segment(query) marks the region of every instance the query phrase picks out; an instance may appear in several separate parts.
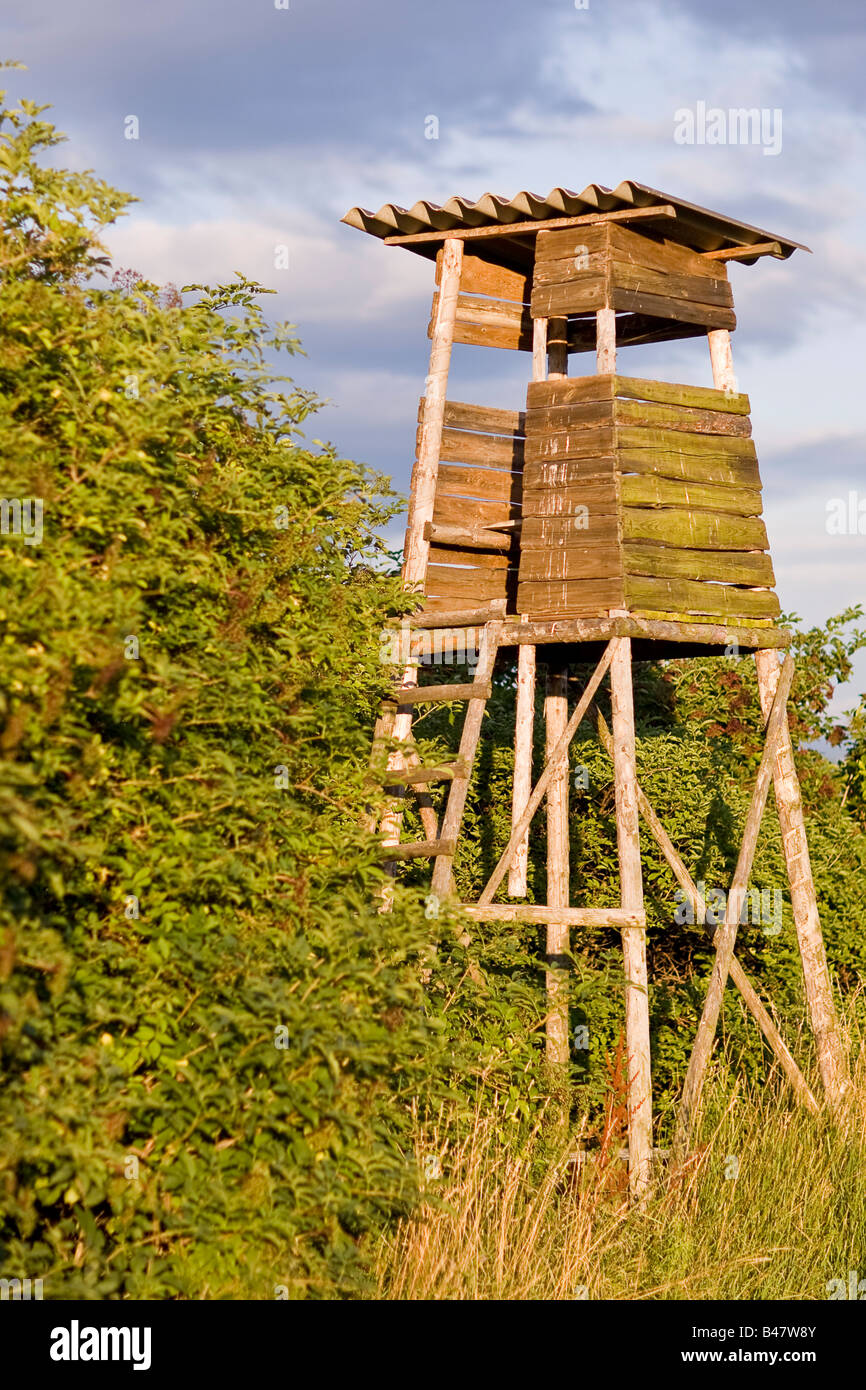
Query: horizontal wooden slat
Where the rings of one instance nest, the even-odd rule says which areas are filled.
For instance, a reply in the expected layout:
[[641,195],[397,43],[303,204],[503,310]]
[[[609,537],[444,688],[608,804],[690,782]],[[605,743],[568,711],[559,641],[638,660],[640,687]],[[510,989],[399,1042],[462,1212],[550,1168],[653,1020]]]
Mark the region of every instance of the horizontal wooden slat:
[[620,449],[663,449],[674,453],[695,454],[706,456],[734,457],[756,460],[757,456],[754,443],[750,438],[727,435],[709,435],[662,428],[621,425],[617,429],[617,441]]
[[540,286],[532,290],[531,311],[533,318],[598,310],[609,305],[608,280],[602,276],[578,276],[564,283]]
[[454,344],[461,344],[531,352],[533,345],[533,332],[517,323],[506,325],[472,323],[456,321],[454,331]]
[[617,374],[614,379],[614,394],[618,397],[626,397],[666,405],[684,406],[748,416],[750,409],[749,396],[743,393],[728,393],[717,389],[622,376]]
[[735,551],[731,552],[684,549],[667,545],[637,542],[625,542],[622,549],[624,567],[627,574],[661,578],[683,578],[697,580],[712,580],[724,583],[772,588],[776,582],[770,556],[764,552]]
[[426,589],[430,596],[464,598],[474,603],[505,597],[507,593],[507,580],[513,575],[516,579],[516,570],[486,570],[478,568],[468,569],[435,565],[430,565],[427,570]]
[[592,227],[586,227],[540,232],[536,239],[535,264],[564,260],[584,254],[591,256],[605,256],[610,242],[609,228],[605,223]]
[[606,479],[612,481],[618,471],[615,456],[599,457],[594,455],[586,458],[570,458],[562,460],[538,461],[527,464],[522,475],[525,489],[539,489],[568,487],[581,483]]
[[389,770],[386,774],[387,785],[425,785],[436,782],[449,781],[465,776],[465,767],[463,763],[458,762],[454,764],[444,764],[427,767],[416,767],[405,769]]
[[[755,459],[739,458],[735,456],[701,455],[654,449],[621,449],[619,453],[619,466],[623,473],[653,474],[686,481],[760,489],[761,483],[758,465]],[[528,479],[530,469],[528,465],[524,473],[524,482]],[[538,468],[539,464],[532,464],[531,468]]]
[[431,545],[428,557],[428,564],[464,566],[486,569],[506,569],[517,563],[518,547],[516,538],[509,546],[507,551],[514,551],[511,559],[508,552],[467,549]]
[[564,256],[549,259],[537,257],[533,274],[533,290],[542,289],[557,285],[584,280],[599,280],[606,276],[610,260],[608,253],[604,248],[598,250],[586,248],[583,252],[577,248],[585,244],[585,239],[573,238],[568,253]]
[[527,437],[524,453],[526,463],[536,463],[553,459],[575,459],[611,456],[616,450],[617,435],[612,423],[606,428],[579,428],[569,433],[553,434],[538,433]]
[[517,596],[518,611],[531,614],[533,618],[553,618],[567,614],[580,615],[602,614],[613,608],[621,608],[624,604],[623,581],[613,578],[576,580],[520,583]]
[[661,271],[629,262],[614,259],[611,266],[612,288],[651,293],[675,299],[728,308],[733,306],[732,290],[726,279],[713,280],[703,275],[687,275],[680,272]]
[[624,571],[621,551],[614,541],[590,546],[550,546],[536,550],[526,549],[521,552],[519,577],[521,585],[526,582],[546,580],[622,578]]
[[736,315],[732,309],[675,298],[658,294],[614,288],[610,295],[611,306],[616,310],[647,314],[704,325],[708,328],[725,328],[732,331],[736,328]]
[[762,513],[761,490],[738,487],[686,482],[649,475],[631,474],[621,478],[621,497],[625,504],[635,506],[670,506],[694,509],[708,509],[743,517],[758,516]]
[[770,590],[740,588],[718,584],[695,582],[684,580],[626,576],[626,600],[629,608],[688,613],[700,613],[728,618],[775,618],[780,612],[779,598]]
[[622,532],[624,540],[648,540],[688,548],[719,550],[765,550],[769,548],[766,530],[763,522],[756,518],[745,519],[727,515],[717,515],[710,512],[691,512],[687,509],[671,508],[650,509],[622,507]]
[[[456,429],[508,436],[525,434],[525,412],[458,402],[446,401],[443,425]],[[419,401],[418,418],[419,424],[423,421],[426,402],[426,397],[422,396]]]
[[412,614],[409,620],[411,627],[422,631],[434,629],[444,632],[451,628],[463,628],[477,624],[483,624],[503,616],[505,612],[505,599],[495,600],[483,605],[471,607],[467,605],[446,607],[435,600],[427,599],[424,610]]
[[468,550],[473,553],[486,551],[503,552],[510,550],[515,542],[515,533],[519,528],[500,530],[479,527],[443,526],[435,526],[431,523],[425,523],[424,537],[434,545]]
[[510,502],[475,500],[470,503],[463,499],[437,493],[434,500],[433,524],[452,524],[470,526],[488,526],[496,523],[520,519],[521,515],[520,506]]
[[[486,298],[460,293],[457,300],[456,321],[462,324],[480,324],[499,327],[516,327],[531,331],[531,317],[528,307],[507,301]],[[432,336],[433,329],[438,311],[439,295],[437,291],[433,297],[430,321],[428,327],[428,336]]]
[[584,516],[584,508],[587,512],[585,529],[591,529],[595,519],[601,515],[614,514],[617,509],[617,493],[613,481],[600,479],[594,482],[583,482],[575,486],[552,489],[535,489],[526,493],[524,503],[524,524],[521,538],[525,542],[527,521],[533,517],[564,515]]
[[612,399],[613,382],[609,377],[598,387],[598,398],[544,407],[533,407],[527,411],[527,435],[530,439],[542,434],[571,431],[578,428],[598,428],[611,419],[620,426],[672,429],[685,432],[746,438],[751,436],[751,425],[748,416],[681,405],[660,404],[633,399]]
[[491,500],[512,500],[519,503],[522,490],[522,477],[520,473],[502,471],[491,468],[471,468],[441,462],[438,472],[437,492],[450,495],[458,495]]
[[[528,301],[531,290],[531,273],[493,263],[470,251],[467,246],[463,257],[459,289],[464,293],[491,296],[500,299],[522,302]],[[441,282],[442,251],[437,255],[435,282],[438,286]]]
[[437,840],[382,846],[382,857],[387,860],[397,860],[401,861],[419,858],[432,858],[441,855],[453,857],[456,852],[456,840]]
[[490,699],[493,687],[488,683],[464,683],[460,684],[419,686],[415,688],[403,688],[395,694],[391,703],[401,705],[424,703],[443,703],[451,701],[463,701],[471,699]]
[[614,225],[609,230],[609,244],[613,254],[618,261],[628,261],[664,272],[701,275],[711,279],[722,279],[726,277],[723,267],[716,263],[704,260],[701,254],[672,241],[656,240]]
[[572,545],[580,546],[589,543],[616,543],[618,536],[618,519],[615,511],[611,510],[608,514],[598,514],[590,517],[591,531],[575,526],[573,517],[564,515],[526,517],[521,534],[521,556],[530,550],[553,546]]
[[562,923],[577,927],[610,927],[618,929],[625,927],[644,927],[646,923],[645,912],[631,912],[620,909],[588,908],[566,908],[521,904],[492,904],[481,907],[462,903],[460,909],[476,921],[508,921],[532,923]]
[[[442,433],[440,461],[480,465],[490,468],[497,468],[518,471],[524,466],[524,441],[520,438],[468,432],[445,428]],[[418,436],[420,441],[420,426]]]

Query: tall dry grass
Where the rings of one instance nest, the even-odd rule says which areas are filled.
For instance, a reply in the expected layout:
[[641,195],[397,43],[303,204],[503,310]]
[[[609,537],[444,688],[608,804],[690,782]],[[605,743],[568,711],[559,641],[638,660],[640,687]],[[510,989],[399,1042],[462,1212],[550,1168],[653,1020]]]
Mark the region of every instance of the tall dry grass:
[[621,1107],[613,1093],[600,1134],[591,1135],[585,1123],[565,1136],[550,1109],[519,1142],[495,1099],[480,1093],[472,1125],[456,1140],[446,1112],[418,1128],[418,1161],[428,1176],[423,1207],[380,1244],[375,1256],[378,1297],[388,1299],[824,1299],[831,1279],[847,1279],[850,1269],[866,1280],[866,1050],[860,1037],[853,1037],[855,1060],[847,1121],[837,1126],[794,1108],[790,1094],[775,1078],[762,1089],[746,1089],[720,1063],[708,1088],[699,1139],[687,1161],[677,1170],[660,1159],[651,1196],[641,1209],[628,1206],[622,1158]]

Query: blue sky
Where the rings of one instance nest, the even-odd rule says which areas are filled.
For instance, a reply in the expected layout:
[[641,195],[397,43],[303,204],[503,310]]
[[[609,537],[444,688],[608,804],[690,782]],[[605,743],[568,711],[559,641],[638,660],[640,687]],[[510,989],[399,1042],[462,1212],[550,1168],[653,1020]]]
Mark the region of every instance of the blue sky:
[[[90,168],[142,198],[108,240],[118,262],[160,281],[219,280],[241,270],[277,291],[267,311],[297,324],[308,356],[295,362],[295,378],[332,401],[310,431],[409,485],[418,395],[423,391],[432,272],[428,262],[340,224],[348,207],[531,190],[634,179],[808,243],[814,254],[730,269],[739,320],[733,351],[739,384],[749,395],[765,491],[766,514],[782,606],[815,623],[866,596],[866,534],[829,535],[827,503],[854,490],[866,506],[866,216],[866,9],[861,0],[791,1],[591,0],[580,10],[573,0],[441,0],[434,6],[386,0],[290,0],[286,10],[267,0],[5,0],[6,53],[30,69],[6,78],[11,91],[54,103],[54,121],[70,136],[63,161]],[[770,156],[754,145],[681,145],[674,140],[675,112],[702,101],[711,107],[756,107],[782,111],[782,150]],[[529,365],[523,354],[458,346],[454,352],[452,398],[513,406],[522,405]],[[710,384],[705,342],[696,341],[623,351],[621,365],[632,374]],[[835,702],[841,710],[866,688],[866,660],[860,660],[853,684]],[[138,116],[140,139],[124,139],[124,119]],[[288,270],[275,269],[275,247],[289,247]],[[439,139],[424,138],[429,115],[439,119]]]

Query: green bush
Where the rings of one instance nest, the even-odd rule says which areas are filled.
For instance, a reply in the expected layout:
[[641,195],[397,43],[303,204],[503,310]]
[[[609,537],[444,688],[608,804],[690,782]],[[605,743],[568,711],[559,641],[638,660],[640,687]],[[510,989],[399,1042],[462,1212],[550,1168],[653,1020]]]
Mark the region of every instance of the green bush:
[[299,431],[317,401],[268,367],[266,354],[297,348],[289,328],[266,331],[251,283],[163,291],[130,273],[109,274],[98,236],[130,201],[94,178],[46,167],[43,154],[61,139],[31,102],[1,110],[2,317],[0,321],[0,434],[6,499],[42,499],[44,537],[35,545],[10,525],[0,539],[4,578],[0,680],[0,1028],[4,1077],[0,1103],[0,1259],[9,1274],[44,1276],[47,1297],[288,1296],[342,1292],[358,1285],[357,1237],[371,1223],[411,1202],[416,1177],[405,1137],[409,1099],[435,1074],[441,1028],[422,1008],[419,979],[432,934],[416,895],[402,894],[393,915],[377,914],[375,850],[360,829],[371,718],[383,679],[375,633],[399,601],[397,581],[384,576],[377,533],[394,506],[382,481],[327,447],[312,452]]

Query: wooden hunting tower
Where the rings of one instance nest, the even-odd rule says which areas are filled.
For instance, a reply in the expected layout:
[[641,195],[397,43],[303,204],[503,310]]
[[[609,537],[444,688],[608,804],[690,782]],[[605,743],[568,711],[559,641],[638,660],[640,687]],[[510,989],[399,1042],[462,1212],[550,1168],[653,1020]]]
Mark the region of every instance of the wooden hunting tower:
[[[800,244],[628,181],[612,191],[592,184],[579,194],[556,188],[544,199],[524,192],[509,200],[495,196],[346,213],[346,223],[435,261],[430,370],[420,408],[404,558],[404,584],[425,596],[400,690],[379,721],[376,747],[387,749],[387,783],[419,789],[426,842],[401,845],[399,800],[382,824],[388,862],[422,856],[434,858],[433,891],[443,897],[452,890],[452,866],[493,667],[503,647],[518,647],[512,837],[471,916],[546,923],[549,966],[548,1056],[559,1067],[568,1063],[567,955],[570,928],[604,924],[622,930],[630,1093],[629,1168],[633,1193],[647,1187],[653,1151],[644,909],[638,828],[641,815],[703,923],[707,907],[636,780],[631,661],[696,654],[755,654],[767,739],[724,924],[710,931],[717,953],[684,1091],[677,1143],[687,1143],[728,977],[734,980],[801,1100],[814,1109],[818,1103],[733,952],[769,782],[774,780],[810,1013],[826,1097],[837,1107],[845,1089],[845,1068],[823,946],[785,706],[794,668],[779,660],[791,637],[780,626],[749,407],[734,378],[730,334],[736,323],[726,263],[789,257]],[[608,670],[612,695],[613,735],[596,709],[595,719],[614,762],[622,906],[617,910],[569,907],[568,744]],[[525,408],[509,410],[448,400],[447,384],[453,343],[526,351],[533,361]],[[708,337],[714,389],[618,375],[616,347],[701,335]],[[456,698],[469,701],[458,758],[446,767],[422,769],[412,741],[412,711],[419,703]],[[417,685],[422,634],[435,630],[439,653],[475,623],[483,627],[479,665],[469,686]],[[507,872],[510,898],[526,897],[528,823],[547,796],[548,902],[543,906],[491,901]],[[531,760],[538,648],[546,669],[546,766],[533,790]],[[596,671],[568,719],[568,660],[597,660]],[[436,779],[451,782],[440,825],[423,787]],[[569,376],[569,355],[596,353],[593,374]]]

